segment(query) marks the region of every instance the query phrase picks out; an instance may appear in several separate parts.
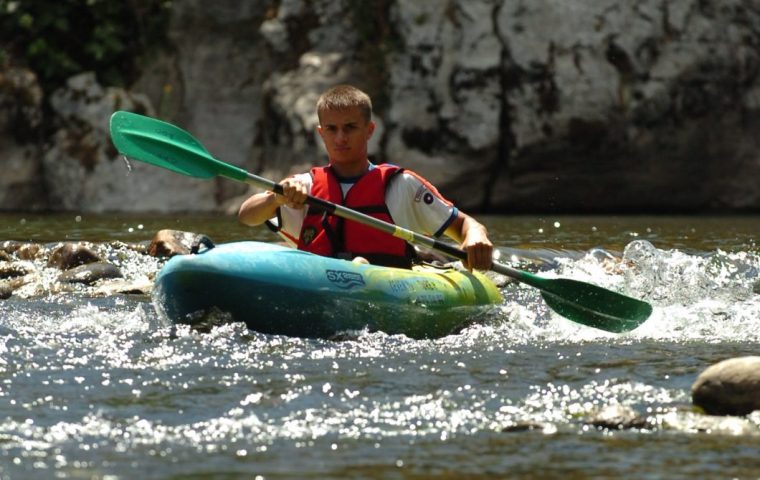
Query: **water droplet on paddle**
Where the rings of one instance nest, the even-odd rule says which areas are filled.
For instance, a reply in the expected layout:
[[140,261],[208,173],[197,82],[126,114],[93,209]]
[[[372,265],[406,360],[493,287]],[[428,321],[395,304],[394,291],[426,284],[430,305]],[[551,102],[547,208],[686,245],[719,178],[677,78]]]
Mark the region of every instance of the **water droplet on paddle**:
[[121,157],[124,161],[125,162],[128,173],[128,175],[132,172],[133,168],[127,156],[122,155]]

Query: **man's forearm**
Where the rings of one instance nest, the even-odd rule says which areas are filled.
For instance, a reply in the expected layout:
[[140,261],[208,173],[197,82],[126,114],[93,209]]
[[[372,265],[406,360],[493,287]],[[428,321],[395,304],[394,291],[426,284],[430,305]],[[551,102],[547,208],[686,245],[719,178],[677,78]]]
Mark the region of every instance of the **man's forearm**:
[[263,192],[249,197],[241,206],[238,213],[238,218],[241,223],[252,226],[256,226],[275,216],[277,209],[280,205],[277,199],[277,195],[272,192]]

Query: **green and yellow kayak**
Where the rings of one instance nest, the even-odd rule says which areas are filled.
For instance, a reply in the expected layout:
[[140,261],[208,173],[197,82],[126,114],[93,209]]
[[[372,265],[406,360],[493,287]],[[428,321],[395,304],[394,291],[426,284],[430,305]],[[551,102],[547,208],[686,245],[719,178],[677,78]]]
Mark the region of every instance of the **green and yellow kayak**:
[[312,254],[273,244],[257,242],[235,242],[220,245],[197,254],[177,256],[169,260],[157,275],[154,291],[154,303],[159,311],[175,323],[192,324],[202,321],[209,312],[221,313],[235,321],[245,322],[250,329],[264,333],[303,337],[330,338],[341,332],[365,329],[393,334],[403,334],[413,338],[437,338],[454,332],[479,312],[478,306],[500,304],[502,299],[498,289],[485,275],[448,268],[420,267],[409,270],[362,264]]

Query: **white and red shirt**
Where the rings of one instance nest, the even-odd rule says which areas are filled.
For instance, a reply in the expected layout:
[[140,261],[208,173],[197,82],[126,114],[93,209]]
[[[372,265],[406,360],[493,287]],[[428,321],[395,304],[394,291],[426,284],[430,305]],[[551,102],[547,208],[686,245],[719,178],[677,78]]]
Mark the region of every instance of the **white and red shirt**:
[[[391,179],[386,191],[385,200],[390,214],[397,226],[429,236],[440,237],[458,215],[458,209],[426,181],[413,172],[405,170]],[[296,209],[284,205],[279,208],[278,217],[269,221],[287,242],[295,248],[308,208]],[[352,178],[339,178],[344,197],[360,176]],[[293,176],[311,187],[312,181],[310,173],[304,173]]]

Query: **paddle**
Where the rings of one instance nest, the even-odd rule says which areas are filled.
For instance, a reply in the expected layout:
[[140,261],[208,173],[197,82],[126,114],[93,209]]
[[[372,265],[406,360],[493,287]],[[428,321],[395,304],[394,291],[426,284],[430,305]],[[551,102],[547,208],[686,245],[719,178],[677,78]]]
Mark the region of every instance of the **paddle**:
[[[169,123],[129,112],[119,111],[111,116],[110,127],[111,137],[119,152],[127,157],[167,169],[185,175],[198,178],[211,178],[219,175],[281,194],[283,189],[279,184],[213,158],[200,142],[187,132]],[[614,333],[629,331],[639,326],[651,315],[652,307],[647,303],[591,284],[569,279],[548,279],[495,262],[492,270],[538,289],[548,306],[563,316],[575,322]],[[319,198],[309,196],[306,203],[323,209],[332,214],[367,225],[412,243],[437,250],[457,259],[466,260],[466,252],[453,246]]]

